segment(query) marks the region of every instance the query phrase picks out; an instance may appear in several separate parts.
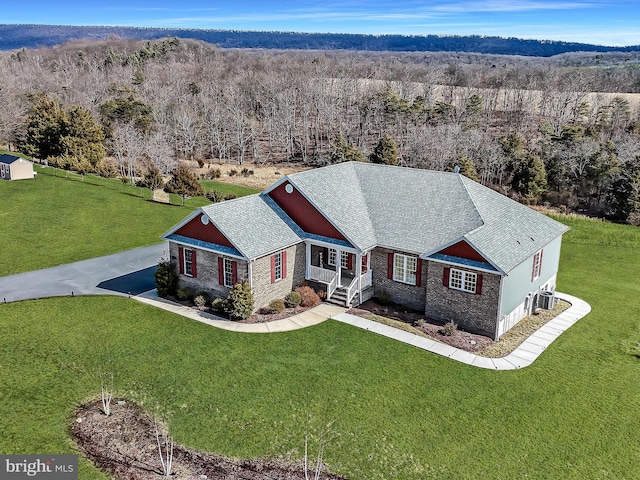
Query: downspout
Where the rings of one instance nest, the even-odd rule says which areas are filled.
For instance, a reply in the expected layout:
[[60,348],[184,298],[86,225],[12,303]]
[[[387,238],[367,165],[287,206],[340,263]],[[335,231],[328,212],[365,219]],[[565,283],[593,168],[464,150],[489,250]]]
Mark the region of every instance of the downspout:
[[249,286],[252,290],[253,281],[252,276],[253,267],[253,260],[249,259],[248,264],[248,278]]

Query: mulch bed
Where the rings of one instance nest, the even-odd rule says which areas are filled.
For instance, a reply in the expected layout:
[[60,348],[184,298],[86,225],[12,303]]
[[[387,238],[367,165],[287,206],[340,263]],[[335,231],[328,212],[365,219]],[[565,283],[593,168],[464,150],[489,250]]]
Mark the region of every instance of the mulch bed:
[[[154,422],[141,408],[128,401],[113,402],[110,417],[103,414],[101,401],[97,400],[81,405],[72,419],[71,434],[81,452],[101,470],[119,479],[128,480],[158,480],[163,477],[162,467],[159,459]],[[302,465],[267,459],[244,460],[228,458],[220,455],[193,451],[175,444],[171,479],[258,480],[305,480],[304,469]],[[322,472],[320,478],[324,480],[345,480],[347,478]],[[313,472],[309,472],[309,477],[313,478]]]
[[423,313],[412,311],[395,304],[383,305],[371,299],[357,307],[349,310],[350,313],[430,338],[463,350],[487,357],[498,358],[508,355],[537,330],[568,308],[570,304],[564,301],[560,301],[550,310],[539,309],[533,314],[521,320],[496,342],[485,336],[474,334],[460,330],[449,336],[441,334],[442,323],[425,317]]
[[[437,341],[471,352],[477,352],[494,343],[492,339],[488,337],[458,330],[452,335],[448,336],[440,333],[443,323],[425,317],[424,312],[421,313],[407,309],[395,304],[382,305],[374,299],[370,299],[357,307],[349,310],[348,313],[375,320],[372,315],[383,317],[400,322],[416,330],[412,333],[422,334]],[[412,331],[407,328],[406,331]]]

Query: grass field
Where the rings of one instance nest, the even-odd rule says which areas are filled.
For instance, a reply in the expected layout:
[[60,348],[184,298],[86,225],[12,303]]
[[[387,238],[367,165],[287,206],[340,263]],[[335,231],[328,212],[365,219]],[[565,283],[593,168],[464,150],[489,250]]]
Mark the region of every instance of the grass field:
[[[479,479],[549,478],[556,479],[637,478],[640,467],[640,360],[628,352],[640,339],[640,259],[640,229],[562,217],[573,229],[566,235],[562,253],[559,289],[587,300],[594,310],[554,342],[532,366],[518,371],[484,371],[333,321],[303,330],[278,334],[240,334],[218,330],[127,299],[104,297],[65,298],[0,305],[0,333],[4,346],[0,351],[0,453],[71,453],[75,450],[67,435],[67,421],[76,404],[99,393],[98,379],[90,373],[97,358],[111,351],[119,394],[145,399],[149,408],[159,402],[173,412],[173,430],[178,441],[190,447],[240,457],[288,454],[300,459],[307,411],[316,427],[323,421],[335,421],[325,458],[335,471],[356,479]],[[80,479],[103,477],[86,462],[81,463]]]
[[[159,242],[159,236],[196,208],[210,203],[205,197],[188,198],[184,207],[180,207],[181,202],[178,196],[172,195],[172,205],[161,204],[150,201],[151,193],[148,189],[125,185],[118,180],[109,180],[91,175],[82,176],[53,168],[44,168],[36,165],[37,179],[11,182],[0,181],[0,196],[2,203],[0,214],[0,243],[3,251],[0,263],[0,276],[8,275],[104,255]],[[215,188],[241,196],[256,191],[249,188],[218,182]]]

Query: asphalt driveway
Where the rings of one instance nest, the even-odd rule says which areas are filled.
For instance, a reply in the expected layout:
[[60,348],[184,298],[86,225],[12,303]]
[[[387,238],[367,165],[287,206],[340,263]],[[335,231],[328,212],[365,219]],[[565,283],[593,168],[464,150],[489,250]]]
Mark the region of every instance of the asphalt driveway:
[[124,252],[59,266],[0,278],[0,302],[8,302],[58,296],[103,294],[128,296],[135,295],[155,288],[153,277],[157,264],[161,257],[167,253],[167,243],[130,250]]

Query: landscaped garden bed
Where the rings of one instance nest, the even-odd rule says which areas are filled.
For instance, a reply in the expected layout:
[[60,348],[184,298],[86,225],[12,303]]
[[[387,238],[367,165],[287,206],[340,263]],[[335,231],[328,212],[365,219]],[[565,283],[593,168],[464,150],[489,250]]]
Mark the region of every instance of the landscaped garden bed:
[[544,310],[538,309],[534,314],[524,318],[496,342],[488,337],[474,334],[460,330],[452,323],[445,324],[425,317],[424,313],[414,311],[395,304],[381,304],[374,298],[348,311],[348,313],[355,315],[438,341],[460,349],[480,355],[495,358],[506,356],[537,330],[550,320],[570,306],[567,302],[561,301],[551,310]]
[[[344,477],[323,473],[315,477],[315,471],[308,471],[306,476],[303,464],[280,461],[272,459],[253,459],[249,460],[235,459],[209,453],[193,451],[177,444],[171,448],[171,440],[166,441],[164,425],[158,425],[156,421],[135,404],[124,400],[117,401],[111,407],[111,414],[108,416],[103,413],[101,401],[96,400],[80,406],[72,419],[71,434],[81,452],[100,469],[119,479],[134,480],[148,480],[162,478],[166,472],[163,468],[170,468],[168,478],[181,479],[258,480],[304,480],[308,478],[316,478],[324,480],[344,480]],[[171,458],[170,466],[166,465],[167,458]],[[163,454],[161,462],[159,451]],[[311,465],[315,467],[316,463],[312,461]]]

